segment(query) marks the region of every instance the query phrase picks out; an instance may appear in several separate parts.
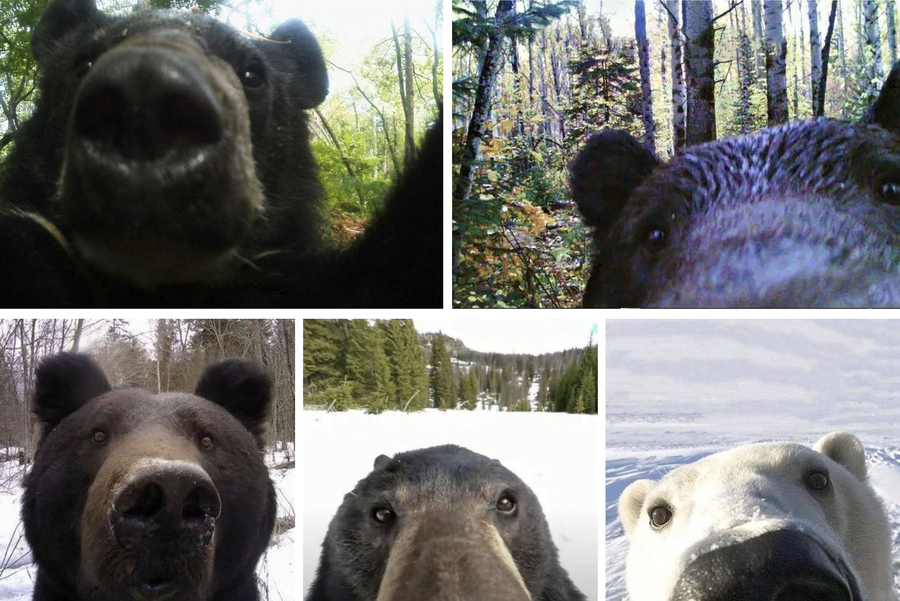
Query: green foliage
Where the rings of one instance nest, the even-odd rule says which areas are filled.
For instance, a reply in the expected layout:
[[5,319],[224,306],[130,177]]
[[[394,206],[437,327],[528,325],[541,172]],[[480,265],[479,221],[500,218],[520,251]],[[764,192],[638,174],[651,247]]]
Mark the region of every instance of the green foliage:
[[439,334],[432,339],[431,369],[430,376],[433,407],[444,410],[454,408],[454,399],[452,393],[452,372],[453,368],[450,355],[446,347],[443,334]]
[[553,411],[562,412],[596,414],[598,409],[597,380],[597,371],[598,351],[597,347],[593,346],[585,349],[583,357],[579,361],[570,363],[562,373],[549,379],[548,400]]
[[383,205],[386,194],[391,185],[390,174],[384,171],[382,157],[368,156],[361,145],[342,140],[343,148],[348,155],[347,158],[353,167],[355,176],[351,177],[348,173],[341,157],[341,153],[333,146],[321,140],[315,140],[312,145],[315,158],[319,164],[322,184],[325,192],[325,204],[329,211],[366,218],[371,218]]
[[388,320],[371,323],[366,320],[331,320],[305,319],[304,324],[304,404],[332,406],[335,411],[361,406],[371,413],[379,413],[387,409],[419,410],[427,406],[427,387],[424,356],[418,344],[418,338],[411,320]]

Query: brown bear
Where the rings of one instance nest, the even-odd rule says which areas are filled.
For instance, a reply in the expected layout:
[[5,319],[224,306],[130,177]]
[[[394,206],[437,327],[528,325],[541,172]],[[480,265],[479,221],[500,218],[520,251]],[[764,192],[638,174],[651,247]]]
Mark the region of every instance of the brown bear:
[[227,359],[207,367],[193,393],[154,393],[134,388],[112,389],[98,366],[86,355],[62,354],[45,359],[37,369],[34,410],[43,427],[33,467],[26,477],[21,519],[38,568],[33,598],[37,601],[64,600],[255,601],[259,598],[255,568],[270,539],[276,513],[275,491],[263,461],[262,437],[270,403],[270,382],[265,372],[245,360]]

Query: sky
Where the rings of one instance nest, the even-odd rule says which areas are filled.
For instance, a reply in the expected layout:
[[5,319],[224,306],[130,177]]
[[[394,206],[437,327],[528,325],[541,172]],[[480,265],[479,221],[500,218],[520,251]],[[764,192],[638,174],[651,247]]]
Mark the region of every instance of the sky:
[[702,320],[608,321],[606,325],[606,377],[608,432],[616,438],[655,437],[664,423],[674,433],[685,427],[708,428],[715,432],[742,433],[755,439],[784,436],[796,432],[817,436],[837,429],[869,434],[874,441],[881,437],[896,439],[900,410],[900,320]]
[[470,349],[485,352],[540,354],[554,352],[574,348],[584,348],[591,340],[597,344],[597,324],[594,318],[569,318],[551,319],[543,317],[539,319],[518,318],[514,319],[460,319],[452,318],[430,318],[413,320],[418,333],[439,332],[460,340]]

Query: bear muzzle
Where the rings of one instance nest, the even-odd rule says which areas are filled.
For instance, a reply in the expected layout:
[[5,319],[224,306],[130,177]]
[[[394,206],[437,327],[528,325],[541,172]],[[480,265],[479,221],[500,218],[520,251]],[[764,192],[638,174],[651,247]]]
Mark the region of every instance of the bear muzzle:
[[404,525],[393,545],[376,601],[531,601],[531,596],[509,551],[495,526],[486,521],[468,518],[454,514],[432,515],[420,514]]
[[790,529],[778,529],[735,542],[728,531],[718,532],[687,551],[684,555],[692,558],[682,571],[669,601],[867,601],[852,570],[842,558],[831,552],[817,540],[806,533]]

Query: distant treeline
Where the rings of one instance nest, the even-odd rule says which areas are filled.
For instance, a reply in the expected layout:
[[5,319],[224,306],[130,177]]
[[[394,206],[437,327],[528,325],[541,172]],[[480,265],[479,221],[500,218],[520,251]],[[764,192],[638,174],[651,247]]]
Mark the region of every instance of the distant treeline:
[[[375,414],[387,409],[413,411],[430,407],[444,409],[467,409],[538,410],[580,413],[597,413],[597,346],[540,355],[482,353],[465,348],[463,343],[440,334],[418,334],[411,320],[308,320],[304,321],[304,404],[320,406],[333,410],[364,408]],[[536,397],[529,401],[529,391],[537,385]]]

